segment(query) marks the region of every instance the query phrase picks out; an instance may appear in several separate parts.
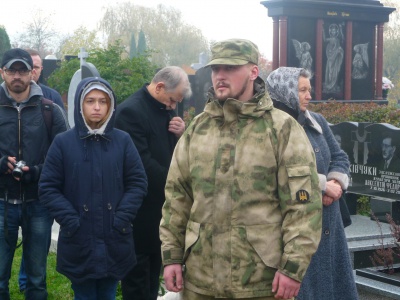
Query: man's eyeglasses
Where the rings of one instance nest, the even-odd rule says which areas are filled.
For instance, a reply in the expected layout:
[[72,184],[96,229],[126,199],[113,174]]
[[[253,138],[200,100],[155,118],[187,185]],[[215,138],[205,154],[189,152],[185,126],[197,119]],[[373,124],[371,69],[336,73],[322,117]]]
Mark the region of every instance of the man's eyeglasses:
[[24,76],[28,74],[30,74],[28,73],[32,71],[31,70],[25,69],[4,69],[5,73],[8,75],[12,76],[16,74],[18,72],[19,75]]

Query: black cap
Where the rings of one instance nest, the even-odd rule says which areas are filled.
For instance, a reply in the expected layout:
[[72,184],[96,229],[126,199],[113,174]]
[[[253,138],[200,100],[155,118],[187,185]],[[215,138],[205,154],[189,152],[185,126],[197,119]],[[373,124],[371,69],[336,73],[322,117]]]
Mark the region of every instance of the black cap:
[[22,49],[18,48],[14,48],[7,51],[3,54],[1,68],[6,67],[7,69],[11,67],[12,64],[19,61],[20,62],[24,63],[29,70],[33,70],[33,62],[31,57],[29,53],[26,51]]

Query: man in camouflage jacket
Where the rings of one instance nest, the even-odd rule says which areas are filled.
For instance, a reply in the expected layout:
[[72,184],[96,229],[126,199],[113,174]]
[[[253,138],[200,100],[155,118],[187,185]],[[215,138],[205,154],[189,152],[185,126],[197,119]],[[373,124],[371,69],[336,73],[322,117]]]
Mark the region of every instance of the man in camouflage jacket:
[[321,197],[313,151],[304,132],[295,120],[285,113],[274,108],[263,81],[258,75],[258,48],[251,41],[235,39],[214,43],[211,62],[213,87],[209,93],[209,98],[203,113],[195,118],[177,144],[172,160],[165,189],[166,197],[160,227],[165,283],[168,290],[181,293],[184,300],[225,298],[258,299],[290,299],[296,295],[311,258],[319,243],[321,231]]

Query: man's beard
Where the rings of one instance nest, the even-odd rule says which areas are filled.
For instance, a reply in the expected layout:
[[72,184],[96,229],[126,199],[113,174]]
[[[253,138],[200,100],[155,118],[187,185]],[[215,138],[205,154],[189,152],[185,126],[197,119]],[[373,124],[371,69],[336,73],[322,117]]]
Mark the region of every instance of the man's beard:
[[[25,92],[28,88],[30,84],[30,82],[26,83],[22,81],[18,80],[14,80],[14,81],[8,84],[6,83],[8,90],[14,93],[19,94]],[[17,83],[18,83],[18,85],[14,84]]]
[[250,80],[250,77],[247,77],[246,81],[244,82],[242,87],[239,92],[234,95],[232,94],[228,94],[228,96],[218,96],[218,92],[215,92],[216,98],[221,101],[224,101],[229,98],[237,99],[238,100],[245,92],[247,88],[247,86]]

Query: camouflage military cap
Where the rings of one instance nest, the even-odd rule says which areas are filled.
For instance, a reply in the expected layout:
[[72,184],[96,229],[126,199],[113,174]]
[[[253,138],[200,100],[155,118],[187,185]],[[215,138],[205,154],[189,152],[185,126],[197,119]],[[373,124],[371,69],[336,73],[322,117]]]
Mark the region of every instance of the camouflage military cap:
[[258,61],[259,55],[258,47],[252,42],[248,40],[242,39],[230,39],[217,42],[211,47],[211,55],[212,53],[211,61],[206,65],[214,65],[218,64],[227,65],[244,65],[250,62],[258,65]]

